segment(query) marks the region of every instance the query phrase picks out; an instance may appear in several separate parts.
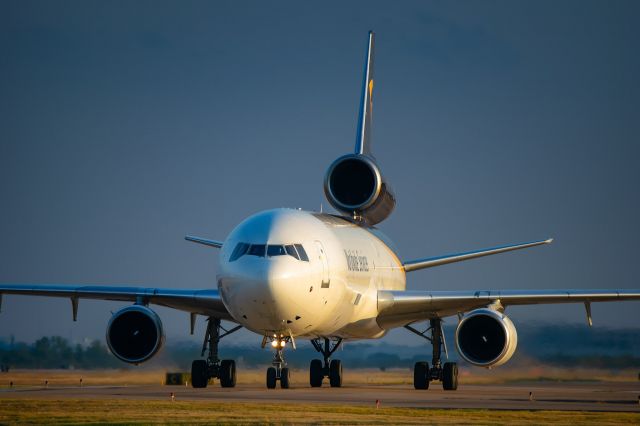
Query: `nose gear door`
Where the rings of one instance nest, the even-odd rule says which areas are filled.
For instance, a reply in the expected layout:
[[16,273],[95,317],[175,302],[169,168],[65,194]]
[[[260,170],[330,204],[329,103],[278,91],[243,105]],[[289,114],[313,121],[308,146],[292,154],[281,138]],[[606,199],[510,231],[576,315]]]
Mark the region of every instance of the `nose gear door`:
[[321,242],[316,240],[315,242],[319,257],[322,267],[322,281],[321,288],[329,288],[330,283],[329,272],[329,267],[326,254],[323,246]]

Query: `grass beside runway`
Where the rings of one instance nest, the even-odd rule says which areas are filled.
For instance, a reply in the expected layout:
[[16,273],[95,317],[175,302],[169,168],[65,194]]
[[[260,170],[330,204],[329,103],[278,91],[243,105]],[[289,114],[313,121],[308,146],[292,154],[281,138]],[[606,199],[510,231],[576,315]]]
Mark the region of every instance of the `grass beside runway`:
[[[50,386],[79,386],[81,378],[84,386],[108,386],[157,385],[164,384],[165,370],[133,369],[122,370],[12,370],[8,373],[0,373],[0,388],[7,388],[13,382],[14,388],[24,387],[43,386],[46,380]],[[561,382],[565,381],[580,382],[584,381],[609,382],[638,382],[638,370],[600,370],[551,368],[542,366],[527,368],[505,368],[493,370],[470,368],[461,368],[460,373],[460,383],[464,385],[481,384],[507,384],[528,381],[550,381]],[[373,369],[351,369],[344,369],[344,385],[411,385],[413,381],[413,369],[391,369],[384,371]],[[238,368],[238,384],[264,386],[265,382],[266,367],[262,369],[252,369]],[[309,387],[308,370],[293,369],[292,374],[292,385],[296,387]]]
[[0,399],[0,424],[33,423],[48,424],[93,423],[115,423],[119,424],[148,423],[226,424],[233,423],[288,424],[292,423],[337,424],[471,424],[489,425],[504,424],[535,425],[549,423],[560,425],[615,425],[640,423],[640,413],[580,412],[550,411],[525,411],[458,409],[427,409],[348,406],[342,405],[305,404],[240,403],[196,401],[89,400],[85,399],[44,400],[39,399]]

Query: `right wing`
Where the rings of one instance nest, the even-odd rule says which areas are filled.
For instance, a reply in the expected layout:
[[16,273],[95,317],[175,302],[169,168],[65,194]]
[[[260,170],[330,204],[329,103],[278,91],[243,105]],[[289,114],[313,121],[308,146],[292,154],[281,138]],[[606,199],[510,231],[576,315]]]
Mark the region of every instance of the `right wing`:
[[387,329],[405,325],[418,321],[429,319],[441,318],[497,304],[501,306],[570,303],[583,303],[634,300],[640,300],[640,289],[635,290],[509,290],[487,291],[378,291],[378,304],[379,314],[376,320],[380,326]]
[[218,318],[224,320],[235,321],[225,307],[219,294],[218,290],[180,289],[170,289],[141,287],[107,286],[80,286],[51,284],[45,285],[0,284],[0,302],[3,294],[10,294],[32,296],[61,297],[70,299],[75,312],[79,299],[90,299],[133,302],[143,304],[154,304],[197,314]]

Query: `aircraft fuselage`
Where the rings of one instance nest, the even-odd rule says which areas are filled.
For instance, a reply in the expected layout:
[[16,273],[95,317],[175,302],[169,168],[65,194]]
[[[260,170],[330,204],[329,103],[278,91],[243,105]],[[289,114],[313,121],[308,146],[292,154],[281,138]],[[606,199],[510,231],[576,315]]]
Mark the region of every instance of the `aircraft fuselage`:
[[376,323],[378,312],[377,290],[405,290],[406,280],[402,264],[386,237],[378,229],[359,226],[346,219],[326,214],[290,209],[277,209],[260,212],[250,217],[237,226],[226,239],[221,251],[218,284],[223,302],[236,321],[252,331],[264,335],[298,336],[312,338],[323,336],[351,338],[380,338],[387,332]]

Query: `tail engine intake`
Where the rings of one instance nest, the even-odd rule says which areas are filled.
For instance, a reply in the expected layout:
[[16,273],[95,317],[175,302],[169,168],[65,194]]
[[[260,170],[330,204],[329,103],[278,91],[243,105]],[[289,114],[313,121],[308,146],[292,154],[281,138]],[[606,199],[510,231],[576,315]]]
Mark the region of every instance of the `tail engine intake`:
[[373,225],[382,221],[390,215],[395,206],[395,197],[391,189],[384,179],[378,166],[371,157],[359,154],[349,154],[339,158],[332,163],[326,174],[324,184],[325,195],[332,206],[341,212],[362,220],[368,224]]
[[477,309],[464,316],[456,329],[456,346],[460,356],[473,365],[487,367],[499,366],[507,362],[515,352],[517,344],[517,332],[512,322],[506,315],[491,309]]
[[121,360],[128,363],[137,364],[147,361],[157,353],[164,343],[164,335],[161,320],[155,312],[145,306],[133,305],[124,308],[115,313],[110,320],[107,327],[106,338],[108,346],[112,353]]

